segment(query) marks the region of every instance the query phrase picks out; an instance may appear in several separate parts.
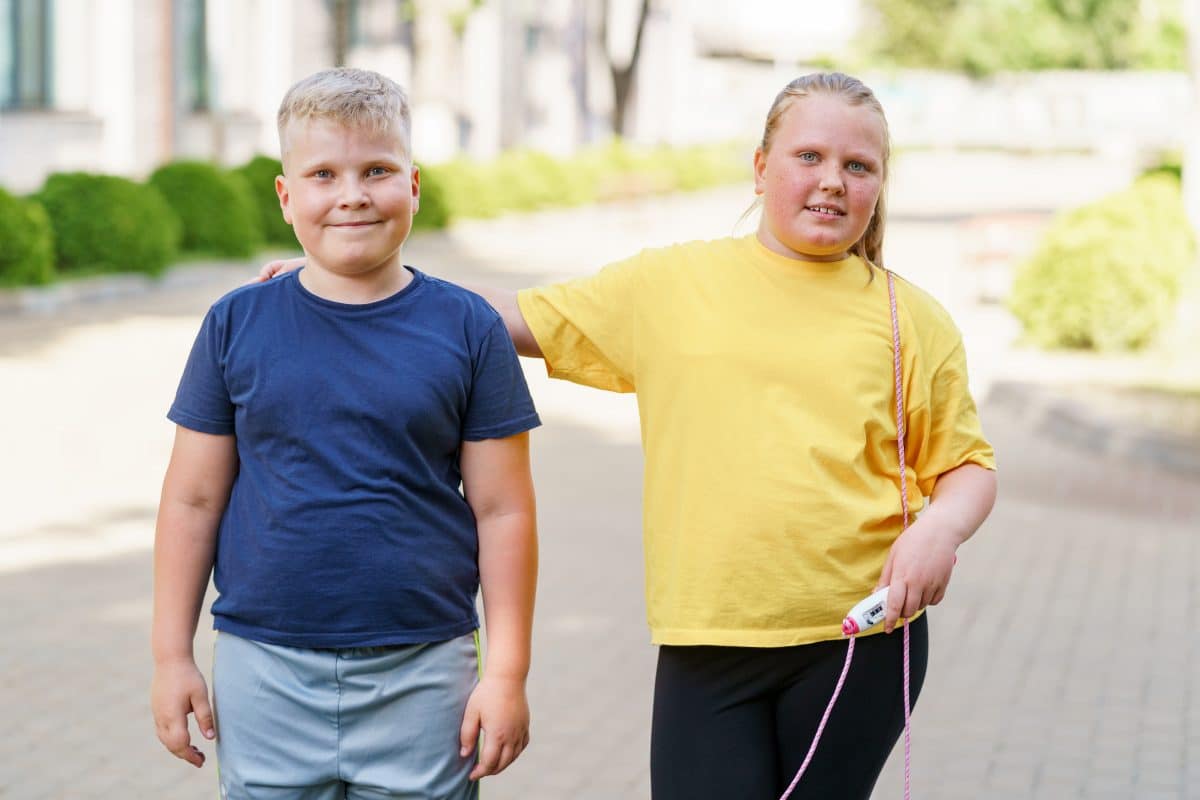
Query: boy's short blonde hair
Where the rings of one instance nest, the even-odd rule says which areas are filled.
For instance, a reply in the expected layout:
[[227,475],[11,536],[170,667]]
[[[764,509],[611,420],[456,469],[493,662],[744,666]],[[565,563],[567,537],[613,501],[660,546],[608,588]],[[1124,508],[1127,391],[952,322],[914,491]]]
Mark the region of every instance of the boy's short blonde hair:
[[396,82],[374,71],[345,67],[325,70],[309,76],[294,84],[284,96],[277,114],[277,123],[281,152],[285,157],[288,150],[287,132],[292,123],[311,120],[325,120],[372,133],[395,131],[402,136],[405,154],[410,156],[411,115],[406,93]]

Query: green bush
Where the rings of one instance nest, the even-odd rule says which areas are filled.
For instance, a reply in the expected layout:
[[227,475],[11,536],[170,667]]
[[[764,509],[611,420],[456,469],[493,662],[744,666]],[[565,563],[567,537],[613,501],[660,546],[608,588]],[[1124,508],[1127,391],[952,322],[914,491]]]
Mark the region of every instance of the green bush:
[[1168,174],[1156,174],[1141,178],[1130,188],[1059,217],[1051,225],[1031,258],[1018,269],[1009,303],[1031,340],[1042,346],[1104,350],[1134,349],[1146,345],[1171,318],[1186,273],[1193,265],[1194,244],[1184,210],[1179,182]]
[[268,244],[297,249],[300,248],[291,225],[284,220],[275,188],[275,178],[283,173],[280,160],[260,155],[255,157],[245,164],[231,171],[244,179],[250,191],[250,195],[259,214],[260,226],[264,239]]
[[4,242],[4,246],[0,251],[0,286],[36,285],[51,282],[54,272],[54,255],[53,232],[44,208],[35,201],[17,198],[0,188],[0,242]]
[[81,273],[130,271],[157,274],[165,269],[178,252],[181,230],[180,221],[160,192],[152,186],[113,176],[82,173],[57,173],[49,176],[36,198],[45,208],[53,228],[57,267],[60,271]]
[[1166,152],[1159,155],[1156,161],[1146,168],[1142,174],[1146,176],[1160,174],[1165,174],[1170,176],[1178,181],[1182,179],[1182,153],[1178,152]]
[[241,175],[221,170],[212,164],[196,161],[179,161],[162,166],[151,175],[149,183],[160,190],[183,223],[182,249],[189,252],[212,254],[229,257],[249,257],[263,241],[260,212],[254,201],[251,188]]
[[456,159],[423,169],[423,179],[439,186],[450,220],[461,218],[484,218],[496,216],[509,208],[505,203],[503,187],[498,186],[488,173],[488,164],[465,159]]
[[413,230],[425,230],[445,228],[451,222],[451,215],[445,188],[437,166],[423,167],[418,165],[420,173],[420,190],[419,209],[413,220]]

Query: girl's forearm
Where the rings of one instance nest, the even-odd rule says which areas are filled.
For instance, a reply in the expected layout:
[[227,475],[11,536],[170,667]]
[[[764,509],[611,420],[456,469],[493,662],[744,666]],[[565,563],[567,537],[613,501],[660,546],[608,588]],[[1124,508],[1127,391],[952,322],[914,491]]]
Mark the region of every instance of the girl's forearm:
[[921,512],[922,519],[929,517],[935,518],[937,528],[947,532],[951,536],[956,547],[971,537],[987,517],[995,502],[997,491],[996,472],[973,464],[965,464],[938,476],[928,508]]
[[518,354],[525,357],[542,358],[543,354],[520,310],[517,300],[517,292],[493,287],[469,285],[466,288],[483,297],[501,315]]

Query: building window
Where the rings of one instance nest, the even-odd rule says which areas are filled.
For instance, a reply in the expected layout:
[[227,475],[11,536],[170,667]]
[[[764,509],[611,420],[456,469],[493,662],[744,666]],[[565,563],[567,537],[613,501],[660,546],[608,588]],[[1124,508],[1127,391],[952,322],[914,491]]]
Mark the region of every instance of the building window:
[[0,110],[51,108],[52,103],[52,22],[53,0],[0,0]]
[[212,109],[212,93],[207,35],[207,19],[206,0],[175,0],[174,6],[175,18],[176,87],[179,109],[189,112],[206,112]]

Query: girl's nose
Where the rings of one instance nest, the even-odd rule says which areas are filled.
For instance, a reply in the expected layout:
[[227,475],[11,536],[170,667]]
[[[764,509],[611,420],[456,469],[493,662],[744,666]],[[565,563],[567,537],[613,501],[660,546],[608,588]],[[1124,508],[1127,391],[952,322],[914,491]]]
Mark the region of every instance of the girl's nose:
[[844,192],[844,184],[839,168],[833,167],[827,167],[822,173],[819,186],[823,190],[838,193]]

